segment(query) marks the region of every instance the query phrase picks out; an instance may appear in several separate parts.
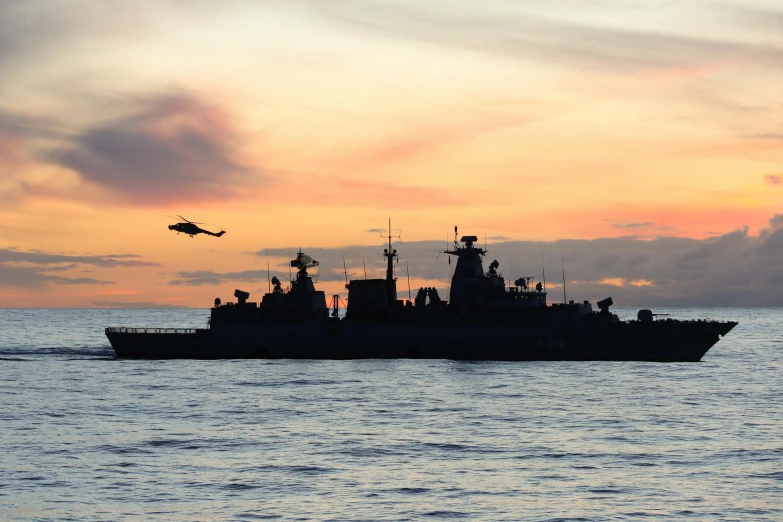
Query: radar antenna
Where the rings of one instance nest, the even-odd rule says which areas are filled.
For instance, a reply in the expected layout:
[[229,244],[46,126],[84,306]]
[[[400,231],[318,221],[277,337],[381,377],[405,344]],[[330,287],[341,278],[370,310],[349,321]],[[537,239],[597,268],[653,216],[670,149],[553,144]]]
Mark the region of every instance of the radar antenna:
[[310,256],[302,252],[300,247],[299,251],[295,259],[291,260],[290,266],[294,268],[298,268],[297,279],[305,277],[309,277],[307,270],[314,267],[319,266],[319,262],[315,260]]

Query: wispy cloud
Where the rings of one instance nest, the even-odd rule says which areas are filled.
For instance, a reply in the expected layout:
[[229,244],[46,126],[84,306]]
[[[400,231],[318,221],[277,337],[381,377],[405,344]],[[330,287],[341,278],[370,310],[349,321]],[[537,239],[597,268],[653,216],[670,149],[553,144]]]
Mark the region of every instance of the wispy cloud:
[[296,203],[303,205],[347,208],[352,207],[377,207],[381,205],[388,209],[459,206],[470,200],[474,204],[489,197],[489,192],[482,189],[476,189],[469,195],[449,187],[404,184],[386,180],[331,178],[328,183],[321,185],[318,191],[299,189],[300,185],[294,184],[284,190],[278,188],[279,199],[290,197],[290,193],[296,193]]
[[783,176],[781,175],[765,175],[764,177],[764,181],[766,184],[776,186],[783,185]]
[[750,134],[744,137],[752,139],[771,140],[776,140],[783,141],[783,133],[760,133],[758,134]]
[[[357,0],[335,0],[328,2],[306,1],[308,5],[326,18],[356,29],[395,38],[426,42],[514,57],[539,60],[545,63],[558,63],[580,68],[600,68],[622,72],[634,72],[652,69],[678,69],[704,66],[709,63],[737,61],[775,65],[783,59],[783,50],[773,45],[760,45],[727,39],[709,38],[654,31],[624,29],[557,20],[532,10],[520,9],[518,3],[495,3],[492,9],[481,9],[478,4],[442,4],[403,2],[376,2]],[[609,7],[619,5],[610,2]]]
[[24,251],[13,248],[2,248],[0,252],[0,263],[28,263],[38,265],[58,265],[64,263],[86,265],[110,268],[117,267],[148,267],[159,266],[159,263],[142,260],[141,256],[133,254],[87,255],[54,254],[35,250]]
[[[409,127],[395,135],[387,136],[377,143],[369,145],[349,154],[348,164],[352,168],[370,168],[382,166],[415,158],[444,146],[506,129],[520,126],[533,121],[534,117],[483,111],[459,111],[459,118],[449,121],[447,125],[435,126],[428,122],[416,121],[409,123]],[[444,119],[442,114],[439,119]]]
[[178,272],[176,275],[178,279],[173,280],[168,284],[176,286],[192,286],[217,285],[229,282],[255,282],[267,280],[267,270],[252,270],[236,272],[224,272],[204,271],[194,271],[190,272],[186,271]]
[[34,250],[20,250],[13,248],[2,248],[0,252],[0,286],[15,287],[36,287],[47,283],[61,285],[76,285],[111,284],[115,282],[105,280],[83,277],[70,277],[55,274],[85,267],[91,267],[111,269],[118,268],[134,268],[159,266],[158,263],[142,260],[140,256],[132,254],[86,255],[59,254],[50,253]]
[[653,226],[656,223],[652,222],[634,222],[630,223],[617,223],[610,225],[614,228],[624,229],[635,228],[641,228]]
[[16,266],[0,264],[0,286],[17,287],[36,287],[46,283],[51,283],[61,285],[78,285],[113,284],[113,281],[102,280],[91,278],[80,277],[76,278],[52,275],[45,272],[53,270],[51,268],[47,268],[23,266]]
[[237,198],[247,194],[247,190],[267,180],[263,175],[243,165],[239,159],[236,145],[243,140],[228,116],[219,106],[210,104],[191,93],[176,92],[130,101],[134,111],[125,116],[87,127],[71,139],[70,146],[43,151],[40,158],[79,173],[85,180],[116,194],[115,201],[139,205],[149,205]]

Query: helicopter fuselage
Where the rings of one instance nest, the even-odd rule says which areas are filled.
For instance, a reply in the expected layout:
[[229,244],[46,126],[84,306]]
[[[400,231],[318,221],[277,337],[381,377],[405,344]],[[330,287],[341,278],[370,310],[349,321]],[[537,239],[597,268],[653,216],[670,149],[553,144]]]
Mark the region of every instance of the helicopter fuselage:
[[198,234],[205,234],[218,237],[222,236],[225,232],[223,231],[216,233],[203,229],[193,223],[175,223],[177,224],[167,226],[169,229],[177,231],[179,233],[183,233],[191,236],[192,237]]

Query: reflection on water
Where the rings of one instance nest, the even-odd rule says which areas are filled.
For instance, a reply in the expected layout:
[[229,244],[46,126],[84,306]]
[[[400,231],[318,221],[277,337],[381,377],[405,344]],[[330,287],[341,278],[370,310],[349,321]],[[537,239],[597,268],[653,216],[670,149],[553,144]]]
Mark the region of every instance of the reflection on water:
[[[247,520],[284,518],[357,520],[458,519],[518,520],[663,518],[781,520],[783,406],[780,397],[783,371],[781,310],[687,309],[670,311],[679,317],[737,319],[741,324],[697,363],[471,363],[443,361],[117,361],[103,334],[104,326],[204,327],[205,310],[0,310],[0,520],[71,519]],[[636,310],[620,310],[620,316],[633,317]]]

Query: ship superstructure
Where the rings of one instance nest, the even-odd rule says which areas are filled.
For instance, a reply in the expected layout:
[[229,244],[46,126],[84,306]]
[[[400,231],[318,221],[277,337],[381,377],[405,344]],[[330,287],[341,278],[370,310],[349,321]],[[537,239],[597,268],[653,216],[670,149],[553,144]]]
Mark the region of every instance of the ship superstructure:
[[531,277],[520,277],[508,286],[494,259],[485,272],[483,262],[487,250],[476,246],[477,236],[458,236],[456,226],[454,246],[443,253],[456,258],[448,299],[444,301],[435,288],[420,288],[412,300],[398,299],[394,266],[399,257],[392,245],[391,227],[383,255],[386,262],[385,278],[346,280],[347,308],[343,318],[338,312],[340,297],[332,297],[332,314],[326,303],[325,293],[316,289],[308,270],[320,264],[300,249],[290,265],[298,271],[286,290],[277,278],[270,279],[274,290],[264,295],[260,303],[250,302],[248,292],[235,290],[236,303],[223,303],[216,298],[207,329],[170,332],[151,329],[106,328],[106,333],[118,357],[139,358],[279,358],[346,359],[377,358],[444,358],[462,360],[605,360],[698,361],[737,322],[656,320],[651,310],[640,310],[637,321],[621,321],[609,309],[614,304],[610,297],[596,303],[597,311],[589,301],[548,304],[546,290],[541,282],[531,287]]

